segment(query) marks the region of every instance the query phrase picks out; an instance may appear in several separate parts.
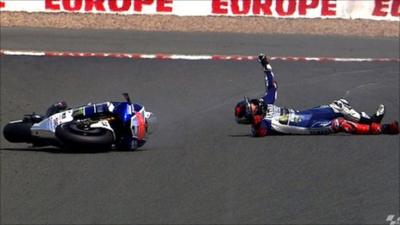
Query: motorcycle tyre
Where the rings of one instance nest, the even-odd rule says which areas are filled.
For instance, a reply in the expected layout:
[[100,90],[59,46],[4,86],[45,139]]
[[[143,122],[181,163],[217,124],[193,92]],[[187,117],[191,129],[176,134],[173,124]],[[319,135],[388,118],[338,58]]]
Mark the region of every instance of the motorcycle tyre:
[[13,143],[32,143],[34,138],[33,137],[30,128],[32,127],[33,123],[28,121],[18,121],[20,122],[15,122],[9,123],[5,126],[3,130],[3,134],[6,140]]
[[86,130],[77,129],[75,123],[67,123],[61,125],[57,127],[55,133],[57,138],[68,148],[82,149],[87,148],[106,149],[110,149],[114,141],[114,136],[111,130],[100,128],[96,128],[85,131]]

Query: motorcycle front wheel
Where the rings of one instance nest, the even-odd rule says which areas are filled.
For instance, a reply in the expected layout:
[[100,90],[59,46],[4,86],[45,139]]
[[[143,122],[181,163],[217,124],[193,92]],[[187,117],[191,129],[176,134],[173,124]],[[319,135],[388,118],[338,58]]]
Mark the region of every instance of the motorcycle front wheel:
[[67,147],[82,148],[110,149],[114,141],[114,137],[113,132],[107,129],[101,128],[95,128],[85,129],[77,125],[75,122],[63,124],[57,127],[55,133],[57,138],[67,146]]

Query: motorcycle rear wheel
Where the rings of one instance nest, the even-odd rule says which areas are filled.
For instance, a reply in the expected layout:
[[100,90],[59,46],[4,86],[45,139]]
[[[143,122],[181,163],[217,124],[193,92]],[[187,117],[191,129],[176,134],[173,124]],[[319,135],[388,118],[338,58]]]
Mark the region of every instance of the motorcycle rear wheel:
[[28,121],[17,121],[15,122],[11,122],[6,125],[3,130],[3,134],[6,140],[10,142],[17,143],[32,143],[34,138],[31,134],[31,132],[30,128],[32,127],[33,123]]

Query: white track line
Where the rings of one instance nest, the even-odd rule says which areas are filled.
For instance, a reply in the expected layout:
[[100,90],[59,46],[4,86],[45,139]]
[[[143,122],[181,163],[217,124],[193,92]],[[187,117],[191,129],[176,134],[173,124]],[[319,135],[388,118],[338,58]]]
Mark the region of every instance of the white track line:
[[[118,58],[141,59],[153,59],[176,60],[217,60],[238,61],[242,61],[255,60],[258,58],[255,56],[233,55],[192,55],[170,54],[148,54],[126,53],[106,53],[84,52],[68,52],[46,51],[31,51],[9,50],[0,50],[0,55],[29,56],[37,56],[60,57],[88,57],[111,58]],[[349,58],[327,57],[271,57],[270,60],[289,61],[319,61],[323,62],[327,61],[346,62],[400,62],[400,58]]]
[[0,54],[9,55],[18,55],[35,56],[45,56],[45,53],[43,52],[24,51],[19,51],[3,50],[5,51],[1,50],[0,49]]

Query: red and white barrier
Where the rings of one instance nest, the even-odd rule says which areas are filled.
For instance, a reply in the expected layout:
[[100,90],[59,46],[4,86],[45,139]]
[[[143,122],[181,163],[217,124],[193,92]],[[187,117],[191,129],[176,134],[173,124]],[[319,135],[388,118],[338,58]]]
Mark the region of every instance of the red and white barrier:
[[133,15],[144,14],[176,15],[181,16],[258,16],[280,18],[331,18],[354,19],[368,19],[377,20],[400,21],[400,0],[0,0],[0,11],[48,12],[57,13],[61,12],[82,13],[99,13]]
[[[258,56],[232,55],[193,55],[171,54],[165,54],[161,53],[153,54],[125,53],[80,52],[65,52],[43,51],[31,51],[9,50],[0,50],[0,55],[20,56],[59,57],[71,57],[94,58],[115,58],[138,59],[148,59],[171,60],[214,60],[237,61],[253,61],[257,60]],[[281,57],[270,57],[269,59],[273,61],[309,61],[332,62],[400,62],[400,58],[350,58],[328,57],[300,57],[302,56],[294,57]]]

